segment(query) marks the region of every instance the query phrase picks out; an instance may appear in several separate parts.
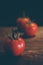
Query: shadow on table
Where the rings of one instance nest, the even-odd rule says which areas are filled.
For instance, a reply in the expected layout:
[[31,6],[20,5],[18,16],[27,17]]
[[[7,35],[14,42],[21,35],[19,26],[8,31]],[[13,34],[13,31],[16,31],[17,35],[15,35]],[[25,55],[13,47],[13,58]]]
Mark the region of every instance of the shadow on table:
[[[23,56],[17,56],[17,57],[12,55],[12,54],[7,55],[9,54],[2,55],[4,54],[0,54],[0,65],[26,65],[26,61],[25,61]],[[29,61],[28,65],[30,63]]]
[[33,60],[29,58],[26,56],[17,56],[17,57],[12,55],[11,53],[7,53],[3,54],[0,53],[0,65],[43,65],[43,60],[39,59],[35,60],[37,59],[33,59]]
[[25,39],[32,38],[36,37],[34,36],[36,35],[31,36],[27,36],[25,33],[24,35],[20,36]]

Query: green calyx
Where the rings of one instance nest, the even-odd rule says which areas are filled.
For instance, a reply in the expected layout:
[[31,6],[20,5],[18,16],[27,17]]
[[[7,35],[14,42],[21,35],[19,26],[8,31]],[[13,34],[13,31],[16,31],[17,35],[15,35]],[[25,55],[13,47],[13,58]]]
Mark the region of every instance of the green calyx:
[[31,25],[29,24],[31,24],[31,20],[26,23],[27,24]]
[[26,15],[24,9],[22,13],[22,18],[26,18]]
[[11,37],[14,41],[14,39],[18,39],[20,36],[20,32],[17,30],[12,29]]

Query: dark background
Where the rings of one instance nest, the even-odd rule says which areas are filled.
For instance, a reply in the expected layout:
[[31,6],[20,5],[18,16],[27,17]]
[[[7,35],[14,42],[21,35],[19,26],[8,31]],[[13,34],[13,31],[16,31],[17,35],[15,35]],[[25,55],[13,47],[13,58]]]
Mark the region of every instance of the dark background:
[[0,26],[15,26],[16,24],[15,23],[17,18],[21,16],[22,16],[23,9],[25,11],[26,15],[27,16],[31,18],[31,20],[34,20],[38,25],[43,26],[43,0],[42,1],[38,0],[37,1],[33,0],[27,0],[29,1],[25,0],[21,1],[23,0],[13,0],[15,1],[11,0],[13,1],[7,1],[9,0],[5,1],[4,0],[0,2]]

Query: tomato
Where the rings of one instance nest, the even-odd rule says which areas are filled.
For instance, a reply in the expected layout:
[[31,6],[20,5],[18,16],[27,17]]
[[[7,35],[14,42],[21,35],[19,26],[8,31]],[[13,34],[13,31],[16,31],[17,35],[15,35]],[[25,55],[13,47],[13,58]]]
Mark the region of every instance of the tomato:
[[38,25],[36,23],[32,22],[25,25],[25,31],[26,35],[30,36],[34,36],[36,33],[38,29]]
[[19,37],[20,35],[16,30],[16,33],[13,29],[12,36],[9,38],[10,37],[6,38],[6,48],[7,48],[12,52],[14,56],[17,56],[22,54],[25,48],[25,43],[24,39],[23,39]]
[[31,19],[27,17],[28,18],[19,18],[17,19],[17,23],[18,27],[22,30],[24,30],[24,26],[27,22],[28,24],[28,21]]
[[17,21],[17,23],[21,25],[22,26],[30,20],[30,18],[18,18]]
[[25,43],[23,39],[21,38],[20,38],[16,40],[12,40],[12,44],[11,42],[12,46],[11,48],[14,55],[17,56],[22,54],[25,48]]

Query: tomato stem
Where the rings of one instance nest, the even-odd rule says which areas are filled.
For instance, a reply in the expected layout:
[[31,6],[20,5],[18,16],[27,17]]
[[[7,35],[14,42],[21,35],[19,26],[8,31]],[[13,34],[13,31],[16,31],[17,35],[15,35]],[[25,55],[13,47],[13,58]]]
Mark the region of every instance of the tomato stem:
[[13,28],[11,31],[11,38],[14,39],[14,34],[15,30]]
[[31,20],[26,23],[27,24],[31,24]]
[[14,39],[18,39],[20,36],[20,34],[18,30],[14,29],[12,29],[12,36],[11,34],[13,40]]
[[8,33],[7,37],[12,40],[11,34],[10,36]]
[[25,12],[24,9],[22,14],[23,18],[27,17],[25,16]]
[[20,33],[18,31],[18,37],[17,35],[18,39],[20,37]]

